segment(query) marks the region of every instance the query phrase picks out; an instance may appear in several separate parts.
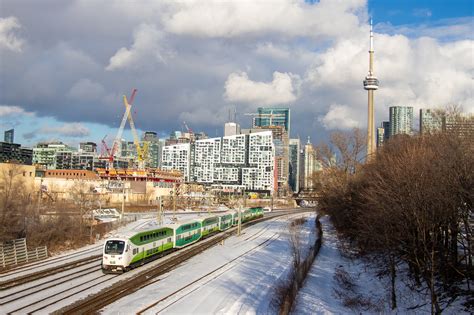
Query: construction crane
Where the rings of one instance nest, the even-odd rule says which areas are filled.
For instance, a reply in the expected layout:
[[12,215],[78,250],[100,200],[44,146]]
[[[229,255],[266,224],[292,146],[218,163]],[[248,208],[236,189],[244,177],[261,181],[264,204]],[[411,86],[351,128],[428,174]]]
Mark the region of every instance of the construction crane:
[[102,140],[101,139],[102,147],[101,154],[99,158],[99,159],[108,160],[108,163],[112,162],[113,164],[113,158],[114,160],[113,154],[111,150],[108,146],[105,140],[107,136],[106,134]]
[[123,102],[125,107],[125,111],[120,125],[116,136],[109,154],[109,160],[108,167],[109,169],[113,168],[113,163],[115,155],[120,145],[123,132],[126,122],[128,119],[131,128],[135,146],[136,146],[138,159],[138,168],[144,169],[144,162],[148,154],[148,145],[149,144],[145,143],[141,146],[135,126],[131,113],[131,107],[133,103],[137,90],[138,89],[133,89],[129,101],[125,95],[123,95]]
[[131,110],[131,103],[132,105],[137,90],[133,88],[132,94],[130,98],[131,102],[130,102],[128,107],[126,104],[126,109],[124,114],[120,125],[116,136],[111,149],[109,163],[108,168],[111,169],[114,167],[113,164],[115,153],[118,149],[119,148],[123,132],[126,122]]
[[183,121],[183,125],[187,131],[188,133],[193,134],[193,131],[190,129],[185,121]]
[[123,100],[125,107],[129,109],[128,118],[137,152],[138,166],[139,169],[144,169],[145,167],[145,162],[148,157],[148,142],[143,142],[143,144],[141,144],[138,136],[132,116],[130,111],[131,105],[132,104],[137,90],[135,89],[134,89],[131,97],[129,102],[124,94],[123,96]]
[[195,139],[195,136],[193,130],[189,128],[186,122],[184,121],[183,120],[183,125],[185,128],[187,132],[188,133],[189,133],[190,140],[192,143]]

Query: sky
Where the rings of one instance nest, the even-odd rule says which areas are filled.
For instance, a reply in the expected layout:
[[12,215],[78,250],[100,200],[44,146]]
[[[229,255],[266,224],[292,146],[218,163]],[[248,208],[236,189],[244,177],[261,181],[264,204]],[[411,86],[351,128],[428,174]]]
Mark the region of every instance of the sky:
[[[367,129],[367,93],[361,84],[368,70],[369,20],[373,18],[375,55],[374,71],[381,84],[375,95],[376,125],[388,119],[388,106],[413,106],[416,114],[420,108],[442,108],[451,104],[460,105],[465,112],[474,112],[473,85],[474,63],[474,2],[467,0],[425,1],[403,0],[325,0],[187,1],[71,0],[0,0],[0,132],[15,128],[15,142],[30,147],[41,141],[60,140],[75,147],[81,141],[99,142],[105,137],[109,144],[114,139],[125,110],[121,95],[129,95],[134,87],[138,91],[131,111],[139,132],[154,131],[164,138],[173,130],[184,130],[184,121],[194,131],[205,131],[210,137],[223,136],[223,126],[231,112],[236,112],[236,120],[244,127],[250,127],[251,117],[246,115],[263,106],[289,107],[291,111],[291,137],[305,140],[309,135],[314,145],[327,139],[329,133],[336,130],[350,131],[355,127]],[[133,140],[127,123],[124,138]]]

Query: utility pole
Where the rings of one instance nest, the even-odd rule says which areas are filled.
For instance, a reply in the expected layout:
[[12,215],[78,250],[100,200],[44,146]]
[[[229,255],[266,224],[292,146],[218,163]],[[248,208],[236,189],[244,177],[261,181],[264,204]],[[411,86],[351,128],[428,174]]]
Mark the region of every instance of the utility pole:
[[242,208],[240,203],[238,210],[238,221],[237,232],[237,236],[240,236],[241,234],[241,208]]
[[90,243],[93,244],[93,238],[92,240],[93,231],[92,233],[94,219],[93,218],[93,210],[90,210],[90,217],[91,215],[90,222],[90,236],[89,234]]
[[274,199],[273,192],[271,192],[271,208],[270,208],[273,213],[274,203]]
[[176,204],[177,190],[177,186],[175,183],[173,186],[173,221],[176,221]]
[[242,217],[241,219],[242,206],[245,202],[244,196],[245,194],[245,189],[243,189],[241,198],[242,196],[241,202],[239,202],[238,219],[238,230],[237,235],[240,236],[241,234]]
[[122,202],[121,213],[120,220],[123,220],[125,204],[125,183],[122,181],[121,180],[122,186]]
[[201,200],[201,204],[205,206],[206,206],[206,210],[208,214],[209,215],[210,215],[210,211],[209,206],[206,201],[206,199],[204,196]]
[[38,200],[37,207],[37,211],[36,215],[38,215],[39,217],[41,207],[42,193],[43,182],[43,178],[41,178],[40,183],[39,195]]
[[80,202],[80,237],[82,238],[83,234],[82,236],[83,228],[83,194],[84,193],[80,192],[80,199],[81,197]]
[[159,197],[158,198],[158,216],[157,220],[159,225],[161,226],[163,223],[163,214],[162,216],[163,210],[163,200],[161,196]]

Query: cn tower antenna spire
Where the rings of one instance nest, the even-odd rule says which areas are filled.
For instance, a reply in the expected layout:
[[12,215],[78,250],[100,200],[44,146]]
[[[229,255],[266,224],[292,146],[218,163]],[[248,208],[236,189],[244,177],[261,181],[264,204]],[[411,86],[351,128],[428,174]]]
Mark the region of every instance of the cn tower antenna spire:
[[366,161],[369,161],[374,156],[376,148],[375,145],[375,141],[374,108],[374,91],[378,89],[378,79],[374,75],[373,67],[374,47],[374,41],[373,30],[372,17],[370,20],[370,35],[369,58],[369,69],[368,74],[363,82],[364,86],[364,89],[368,91],[368,114],[367,141],[367,154]]
[[374,51],[373,46],[373,28],[372,19],[371,17],[370,24],[370,51],[372,52]]

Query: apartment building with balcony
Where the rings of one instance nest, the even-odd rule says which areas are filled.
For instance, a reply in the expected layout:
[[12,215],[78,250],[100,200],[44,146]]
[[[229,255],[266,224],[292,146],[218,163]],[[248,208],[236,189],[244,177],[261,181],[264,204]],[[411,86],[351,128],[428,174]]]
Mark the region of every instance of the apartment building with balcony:
[[162,170],[176,170],[180,171],[183,175],[185,181],[189,182],[190,180],[191,144],[189,143],[183,143],[179,144],[175,144],[163,147],[162,158]]
[[211,186],[237,190],[258,191],[272,193],[275,186],[274,182],[275,152],[271,130],[250,134],[245,134],[198,140],[191,144],[180,144],[165,146],[163,150],[162,167],[166,170],[179,170],[185,175],[185,181],[194,182]]

